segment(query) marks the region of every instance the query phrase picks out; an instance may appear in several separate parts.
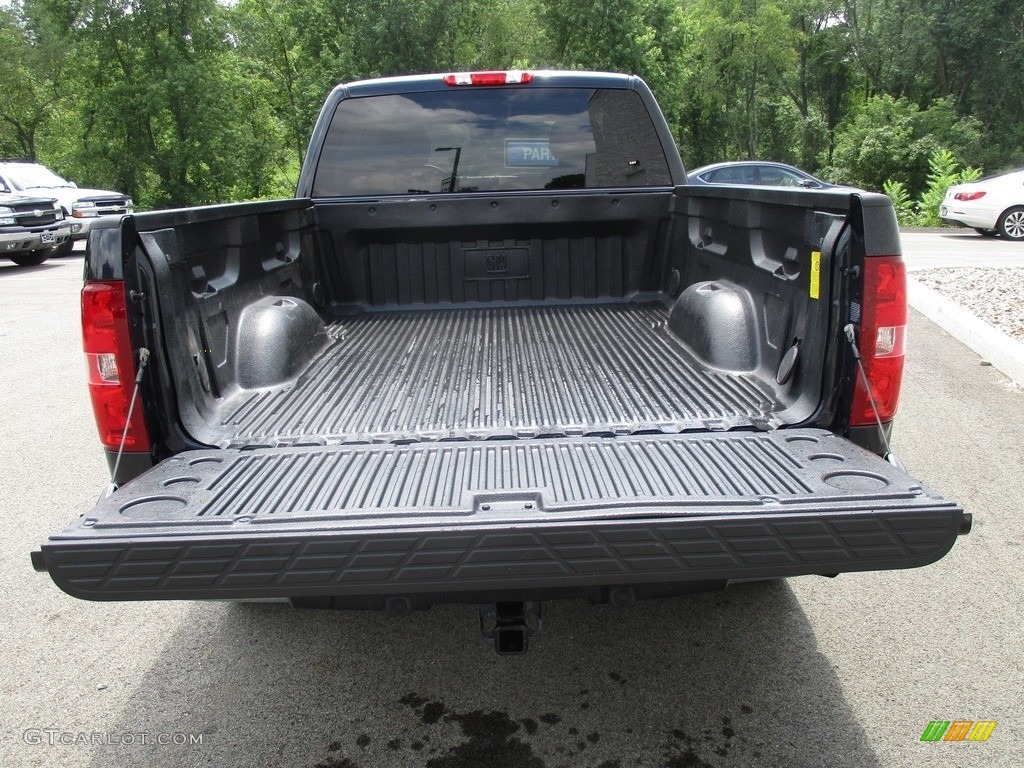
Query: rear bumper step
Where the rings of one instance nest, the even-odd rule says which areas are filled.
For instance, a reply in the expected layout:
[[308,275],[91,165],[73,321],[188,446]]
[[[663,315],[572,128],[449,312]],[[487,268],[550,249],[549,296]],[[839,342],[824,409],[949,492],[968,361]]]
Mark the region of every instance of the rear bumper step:
[[177,455],[124,487],[33,554],[33,564],[72,596],[101,600],[431,595],[448,600],[485,593],[760,578],[914,567],[932,563],[947,553],[964,526],[964,510],[926,490],[894,466],[829,433],[814,429],[765,433],[728,433],[410,445],[323,446],[252,451],[213,450]]

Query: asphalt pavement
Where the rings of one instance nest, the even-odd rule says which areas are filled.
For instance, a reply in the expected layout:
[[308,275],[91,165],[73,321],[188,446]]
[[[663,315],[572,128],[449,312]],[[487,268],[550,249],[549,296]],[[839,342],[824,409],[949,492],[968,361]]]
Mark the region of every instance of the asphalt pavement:
[[[995,369],[916,312],[910,318],[911,345],[894,447],[917,479],[956,499],[974,515],[974,528],[940,563],[921,569],[744,585],[721,592],[638,604],[625,610],[568,601],[545,604],[545,627],[525,657],[499,657],[476,633],[473,607],[449,606],[399,619],[373,613],[297,612],[286,606],[213,603],[87,603],[67,596],[30,567],[28,553],[90,506],[107,480],[87,398],[77,318],[82,259],[73,257],[26,270],[0,265],[0,387],[6,403],[0,426],[0,518],[8,522],[0,551],[0,599],[5,620],[0,655],[0,766],[279,766],[368,768],[397,766],[535,768],[560,766],[698,768],[719,766],[869,768],[1024,765],[1024,650],[1020,571],[1024,542],[1024,396]],[[997,725],[985,742],[920,742],[931,720],[994,720]]]
[[983,267],[1024,267],[1024,243],[980,236],[971,229],[947,229],[937,230],[912,229],[901,232],[901,241],[908,272],[939,268],[976,266]]

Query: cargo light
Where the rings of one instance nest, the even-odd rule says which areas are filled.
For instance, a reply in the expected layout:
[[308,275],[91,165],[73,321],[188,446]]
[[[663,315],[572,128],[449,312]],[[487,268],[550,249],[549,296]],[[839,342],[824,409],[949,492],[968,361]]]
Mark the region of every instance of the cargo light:
[[954,199],[962,201],[970,201],[980,199],[986,195],[986,191],[973,191],[971,192],[959,192],[954,195]]
[[[123,281],[87,281],[82,290],[81,301],[83,344],[87,362],[89,390],[100,439],[106,448],[116,450],[120,449],[135,383],[135,364],[131,344],[127,319],[125,286]],[[151,448],[141,409],[135,408],[124,442],[125,451],[147,452]]]
[[534,81],[534,74],[527,72],[516,70],[512,71],[473,72],[450,74],[444,76],[443,81],[447,86],[495,86],[517,84],[528,84]]
[[866,257],[864,261],[864,280],[859,349],[870,391],[870,398],[861,377],[857,377],[851,409],[850,425],[865,426],[891,420],[897,411],[905,359],[907,311],[906,268],[900,256],[879,257]]

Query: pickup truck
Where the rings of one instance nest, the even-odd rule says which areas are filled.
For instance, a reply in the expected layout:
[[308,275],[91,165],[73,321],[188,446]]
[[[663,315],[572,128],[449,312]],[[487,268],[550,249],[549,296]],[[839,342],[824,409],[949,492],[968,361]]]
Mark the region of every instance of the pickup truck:
[[53,199],[0,193],[0,257],[8,258],[19,266],[34,266],[44,263],[57,249],[70,241],[70,227],[62,212]]
[[444,601],[478,604],[481,630],[503,652],[523,651],[538,626],[541,600],[577,597],[619,605],[747,580],[924,566],[946,555],[971,517],[908,475],[887,449],[904,363],[907,288],[891,200],[865,192],[688,185],[672,134],[648,87],[636,77],[615,74],[518,71],[380,78],[338,86],[329,96],[313,131],[295,199],[134,214],[92,229],[82,299],[89,391],[114,480],[95,508],[44,543],[31,559],[67,593],[86,600],[281,599],[303,606],[384,610],[399,615]]
[[58,255],[65,255],[71,252],[74,242],[87,239],[91,223],[105,216],[118,216],[133,213],[133,202],[128,196],[118,192],[104,190],[79,188],[76,184],[59,176],[46,166],[27,160],[2,159],[0,163],[0,191],[12,193],[54,197],[70,226],[70,237],[63,246],[57,249]]

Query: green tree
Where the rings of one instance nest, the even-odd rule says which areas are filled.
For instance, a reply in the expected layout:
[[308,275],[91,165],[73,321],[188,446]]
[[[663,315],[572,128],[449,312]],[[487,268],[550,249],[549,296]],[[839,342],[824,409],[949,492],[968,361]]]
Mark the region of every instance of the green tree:
[[465,61],[469,69],[499,69],[528,68],[536,65],[544,54],[547,45],[546,34],[540,19],[541,12],[536,0],[502,0],[481,5],[477,15],[478,19],[472,47],[475,55]]
[[787,97],[780,85],[779,72],[788,71],[795,61],[794,45],[797,36],[786,13],[775,0],[693,0],[684,10],[686,37],[685,88],[689,103],[685,108],[681,133],[685,158],[696,166],[713,160],[764,157],[767,142],[769,154],[778,155],[778,142],[765,141],[766,137],[799,134],[795,111],[779,107]]
[[780,86],[799,112],[800,118],[799,146],[795,150],[797,164],[810,169],[816,168],[820,157],[831,163],[834,131],[849,109],[850,102],[849,93],[855,77],[847,31],[842,22],[842,0],[786,0],[782,6],[789,14],[795,56],[790,65],[782,67],[777,74]]
[[303,46],[302,26],[298,22],[304,15],[295,12],[298,5],[284,0],[241,0],[229,13],[232,35],[241,68],[251,80],[265,85],[260,91],[264,108],[272,112],[285,134],[289,159],[284,161],[286,169],[291,167],[293,177],[303,159],[311,128],[334,68],[317,76],[311,69],[308,55]]
[[828,178],[878,191],[888,179],[903,182],[911,197],[917,198],[926,188],[930,159],[937,150],[949,150],[959,162],[969,162],[976,156],[982,128],[975,119],[958,117],[951,101],[942,99],[936,101],[925,110],[920,110],[909,100],[885,95],[871,98],[839,127],[836,134],[833,162],[824,172]]
[[475,0],[366,0],[348,2],[344,17],[351,28],[347,38],[351,46],[353,66],[360,77],[384,76],[460,69],[473,58],[471,41],[482,5]]
[[267,109],[263,83],[251,80],[240,66],[226,22],[226,9],[213,0],[179,0],[173,4],[149,0],[83,0],[76,4],[44,0],[34,7],[41,22],[66,25],[63,43],[71,52],[82,77],[77,106],[77,161],[87,177],[105,177],[134,196],[143,206],[173,206],[266,195],[280,143],[279,127]]
[[49,36],[42,36],[30,29],[18,6],[0,9],[0,47],[3,51],[0,66],[3,86],[0,90],[0,145],[5,155],[15,155],[33,160],[37,159],[39,134],[49,125],[65,96],[65,87],[70,79],[67,75],[67,54],[61,46],[53,44]]
[[541,4],[540,19],[544,25],[547,48],[546,63],[552,66],[577,70],[607,70],[635,74],[643,78],[653,90],[671,123],[677,120],[682,101],[682,84],[681,59],[684,37],[682,16],[673,0],[604,0],[596,5],[585,0],[550,0]]
[[422,72],[541,67],[614,70],[639,74],[651,85],[679,140],[686,165],[750,156],[787,161],[838,180],[878,189],[887,179],[902,183],[911,201],[928,187],[929,158],[944,148],[960,163],[998,168],[1024,163],[1024,15],[1017,0],[599,0],[376,0],[22,0],[0,10],[5,89],[0,94],[0,152],[37,157],[81,183],[123,188],[145,206],[180,205],[290,193],[315,119],[326,93],[337,83],[374,76]]
[[974,116],[986,130],[985,155],[987,164],[999,166],[1013,159],[1024,161],[1024,40],[1024,15],[1019,0],[845,0],[845,22],[855,59],[863,76],[862,99],[885,95],[898,99],[905,98],[923,110],[938,99],[950,99],[958,116]]

